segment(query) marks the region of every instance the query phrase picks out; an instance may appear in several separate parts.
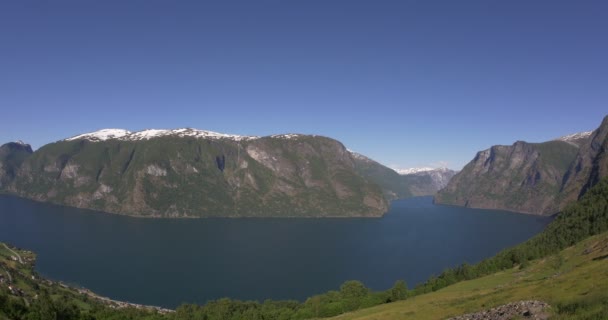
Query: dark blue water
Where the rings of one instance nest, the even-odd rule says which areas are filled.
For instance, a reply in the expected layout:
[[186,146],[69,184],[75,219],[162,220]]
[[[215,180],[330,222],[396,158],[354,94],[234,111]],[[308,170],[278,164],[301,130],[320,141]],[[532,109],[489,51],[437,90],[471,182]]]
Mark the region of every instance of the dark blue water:
[[203,303],[208,300],[224,297],[243,299],[303,299],[311,295],[337,289],[345,280],[358,279],[374,290],[386,290],[398,279],[404,279],[411,287],[448,267],[466,262],[473,263],[490,256],[504,248],[521,242],[541,231],[550,219],[491,210],[481,210],[433,205],[430,196],[392,202],[392,210],[381,219],[200,219],[194,220],[140,219],[39,203],[8,196],[0,196],[0,240],[38,253],[37,270],[46,277],[85,287],[110,298],[145,304],[174,307],[184,302]]

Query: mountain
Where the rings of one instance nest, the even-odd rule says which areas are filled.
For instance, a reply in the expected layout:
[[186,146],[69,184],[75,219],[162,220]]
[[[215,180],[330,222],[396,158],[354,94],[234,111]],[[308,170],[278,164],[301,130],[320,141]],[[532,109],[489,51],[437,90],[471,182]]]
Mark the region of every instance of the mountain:
[[[325,216],[340,217],[349,216],[378,217],[389,209],[381,188],[358,173],[353,157],[339,141],[320,136],[291,134],[262,137],[230,135],[188,128],[172,130],[147,130],[136,132],[118,129],[106,129],[73,137],[46,145],[11,164],[13,174],[5,176],[1,191],[36,200],[115,213],[147,217],[209,217],[214,216],[231,217],[294,216],[317,217]],[[15,147],[4,145],[2,150]],[[3,160],[3,167],[9,163]]]
[[435,194],[440,190],[447,186],[448,183],[457,172],[453,170],[445,168],[412,168],[408,169],[396,170],[403,178],[404,180],[409,182],[411,192],[414,196],[431,195]]
[[594,133],[591,131],[587,131],[589,132],[584,132],[567,135],[556,139],[554,140],[562,141],[570,143],[579,147],[589,140],[589,137]]
[[400,173],[377,162],[361,154],[351,151],[355,162],[356,170],[365,178],[377,184],[382,188],[386,198],[391,200],[400,199],[416,196],[422,196],[433,195],[439,190],[445,186],[449,180],[455,173],[455,171],[443,168],[437,169],[410,169],[408,171]]
[[0,189],[14,179],[17,171],[21,164],[27,157],[33,153],[31,146],[21,141],[16,142],[11,142],[0,146]]
[[573,201],[581,197],[585,192],[596,184],[603,178],[608,176],[608,116],[606,116],[598,129],[589,134],[587,139],[584,139],[576,158],[571,164],[564,177],[564,182],[561,191],[565,202]]
[[422,173],[436,170],[438,169],[427,167],[416,167],[418,168],[399,169],[394,169],[395,171],[401,175],[405,175]]
[[592,132],[587,132],[570,135],[542,143],[530,143],[519,141],[510,146],[494,146],[478,153],[475,158],[464,167],[435,198],[436,203],[480,208],[501,209],[525,213],[549,215],[561,211],[567,203],[577,199],[602,178],[608,176],[608,160],[606,155],[608,128],[608,117],[606,117],[598,129]]

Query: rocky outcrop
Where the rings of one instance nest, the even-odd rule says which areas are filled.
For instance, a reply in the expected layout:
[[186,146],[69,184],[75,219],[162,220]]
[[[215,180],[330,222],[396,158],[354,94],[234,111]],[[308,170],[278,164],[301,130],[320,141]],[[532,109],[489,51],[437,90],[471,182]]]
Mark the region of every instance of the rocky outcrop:
[[542,320],[549,319],[550,314],[548,312],[549,305],[545,302],[533,300],[522,301],[511,303],[480,312],[467,314],[447,319],[450,320],[502,320],[527,319]]
[[608,117],[606,117],[599,128],[591,133],[584,133],[572,135],[544,143],[530,143],[519,141],[511,146],[494,146],[477,154],[475,158],[464,167],[462,171],[452,178],[449,184],[436,195],[435,203],[481,208],[500,209],[526,213],[550,215],[559,212],[569,203],[577,199],[602,178],[608,176],[608,157],[606,151],[608,144]]
[[[245,217],[291,216],[298,217],[378,217],[388,210],[388,204],[382,193],[381,188],[358,173],[352,156],[340,142],[326,137],[301,135],[289,135],[244,138],[192,130],[177,130],[178,135],[173,135],[171,131],[134,133],[113,131],[107,134],[84,135],[46,145],[22,158],[18,163],[11,162],[11,175],[5,174],[1,190],[31,199],[122,214],[151,217]],[[2,169],[10,163],[1,161]]]

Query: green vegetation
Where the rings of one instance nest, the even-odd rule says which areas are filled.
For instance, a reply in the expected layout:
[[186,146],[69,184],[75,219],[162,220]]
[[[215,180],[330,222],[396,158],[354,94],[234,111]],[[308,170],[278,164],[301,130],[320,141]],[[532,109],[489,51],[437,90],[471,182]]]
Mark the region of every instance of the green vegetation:
[[[83,139],[50,143],[31,153],[23,153],[7,144],[0,151],[0,191],[36,200],[115,213],[152,217],[281,217],[288,215],[298,217],[344,217],[363,216],[378,217],[388,210],[388,202],[384,199],[380,187],[361,176],[353,166],[351,156],[339,141],[319,136],[301,136],[289,139],[267,137],[246,141],[237,141],[229,139],[202,139],[191,137],[164,136],[146,140],[133,141],[113,139],[95,142]],[[220,169],[217,158],[226,159]],[[19,161],[11,161],[18,156]]]
[[446,270],[440,276],[432,278],[425,283],[415,288],[415,294],[425,293],[438,290],[459,281],[468,280],[505,270],[521,264],[525,265],[531,260],[545,257],[555,253],[586,238],[608,230],[608,178],[601,181],[591,189],[577,202],[570,205],[541,233],[529,240],[519,245],[501,252],[492,258],[486,259],[473,266],[464,264],[456,268]]
[[547,302],[551,306],[548,311],[552,319],[565,320],[594,319],[601,320],[608,319],[608,245],[608,232],[587,239],[556,254],[532,261],[525,268],[522,265],[475,279],[460,282],[430,293],[418,295],[405,300],[356,311],[332,318],[336,320],[364,320],[381,319],[385,320],[402,319],[443,319],[467,313],[477,312],[513,302],[532,299]]

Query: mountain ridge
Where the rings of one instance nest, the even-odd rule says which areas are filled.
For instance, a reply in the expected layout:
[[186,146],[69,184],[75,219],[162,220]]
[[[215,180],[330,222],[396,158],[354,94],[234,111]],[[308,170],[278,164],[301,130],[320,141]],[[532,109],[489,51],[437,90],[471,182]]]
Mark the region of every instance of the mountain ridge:
[[608,143],[608,116],[606,116],[598,128],[591,132],[576,133],[542,143],[530,143],[520,140],[509,146],[497,145],[479,152],[435,197],[435,203],[489,209],[500,209],[523,213],[549,215],[562,211],[566,204],[579,198],[592,186],[603,177],[608,176],[608,160],[605,153]]
[[[388,203],[379,187],[356,172],[353,158],[341,142],[330,138],[313,135],[285,134],[254,138],[213,133],[207,131],[191,129],[129,131],[112,129],[83,134],[45,145],[10,166],[11,170],[0,172],[0,191],[35,200],[114,213],[151,217],[249,217],[284,216],[309,217],[343,217],[348,216],[377,217],[388,211]],[[2,162],[2,167],[8,167],[8,163]]]

